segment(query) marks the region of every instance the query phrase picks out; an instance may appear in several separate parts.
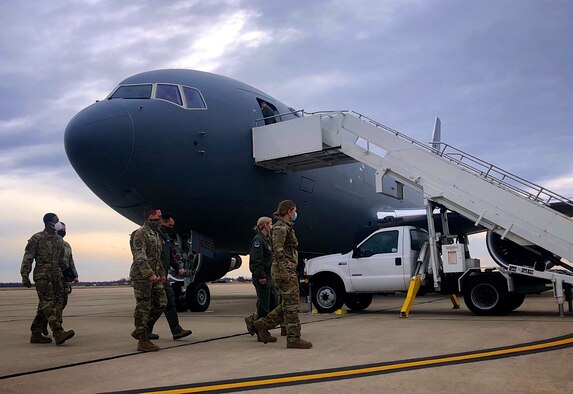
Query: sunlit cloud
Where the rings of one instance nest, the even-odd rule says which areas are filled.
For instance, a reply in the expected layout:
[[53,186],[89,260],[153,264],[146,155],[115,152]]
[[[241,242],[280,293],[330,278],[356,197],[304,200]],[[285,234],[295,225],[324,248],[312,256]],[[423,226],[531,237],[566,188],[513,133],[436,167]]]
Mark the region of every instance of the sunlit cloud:
[[544,180],[539,183],[548,189],[565,197],[569,198],[573,198],[573,174],[569,174],[555,178]]
[[254,13],[242,10],[229,15],[225,15],[208,26],[206,26],[195,36],[190,44],[189,50],[181,52],[181,56],[172,62],[173,66],[179,68],[194,68],[211,71],[215,70],[220,66],[222,57],[242,46],[250,48],[255,48],[266,43],[270,40],[262,31],[250,30],[248,28],[250,20],[258,16]]

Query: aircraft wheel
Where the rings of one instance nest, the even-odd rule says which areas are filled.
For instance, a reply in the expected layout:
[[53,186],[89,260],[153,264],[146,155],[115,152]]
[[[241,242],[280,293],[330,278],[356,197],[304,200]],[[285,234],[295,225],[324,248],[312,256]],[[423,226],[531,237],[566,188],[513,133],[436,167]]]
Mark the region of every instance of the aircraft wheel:
[[341,308],[343,304],[345,294],[343,288],[335,281],[331,279],[318,280],[312,287],[312,301],[314,305],[319,313],[332,313]]
[[188,288],[186,294],[186,298],[187,304],[192,312],[203,312],[207,310],[210,304],[210,292],[205,282],[191,284]]
[[186,312],[188,309],[185,293],[183,290],[183,282],[176,282],[171,285],[173,289],[175,296],[175,300],[176,308],[177,312]]
[[362,311],[370,306],[372,299],[372,294],[347,294],[344,304],[353,311],[358,312]]
[[503,282],[497,278],[489,276],[487,277],[476,277],[469,281],[464,294],[464,300],[467,307],[476,315],[498,315],[508,311],[509,294]]

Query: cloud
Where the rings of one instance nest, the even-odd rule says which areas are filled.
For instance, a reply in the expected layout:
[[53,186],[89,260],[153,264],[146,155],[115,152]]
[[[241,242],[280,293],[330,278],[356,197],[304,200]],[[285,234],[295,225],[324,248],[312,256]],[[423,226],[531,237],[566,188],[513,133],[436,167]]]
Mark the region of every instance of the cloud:
[[[444,141],[485,160],[567,196],[573,195],[570,147],[573,143],[573,90],[573,50],[571,46],[573,6],[567,2],[523,2],[519,0],[467,2],[451,1],[381,1],[366,3],[351,1],[180,1],[162,2],[143,0],[136,3],[97,1],[40,2],[24,0],[0,4],[0,199],[12,202],[10,219],[19,224],[9,230],[0,230],[1,249],[10,251],[0,258],[0,274],[16,272],[25,239],[38,229],[39,219],[46,209],[59,210],[71,225],[70,235],[88,267],[97,262],[83,234],[94,233],[104,248],[103,233],[110,231],[110,245],[122,244],[114,239],[134,226],[94,197],[73,172],[63,151],[63,133],[68,122],[78,111],[106,95],[125,77],[151,69],[183,67],[220,73],[251,84],[295,108],[310,110],[353,109],[425,143],[429,139],[435,116],[441,116]],[[118,262],[126,257],[120,253],[118,259],[106,254],[104,260]],[[123,265],[114,275],[125,272]]]
[[540,182],[545,188],[550,190],[565,197],[573,200],[573,172],[570,172],[569,174],[555,178],[544,180]]

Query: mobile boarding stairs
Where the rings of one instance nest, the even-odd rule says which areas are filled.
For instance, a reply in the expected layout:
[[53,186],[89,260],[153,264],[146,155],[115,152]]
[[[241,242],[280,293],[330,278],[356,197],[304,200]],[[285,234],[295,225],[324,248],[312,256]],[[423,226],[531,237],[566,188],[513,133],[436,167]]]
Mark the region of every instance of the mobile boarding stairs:
[[[382,194],[382,178],[386,175],[396,179],[399,198],[404,184],[423,194],[429,220],[430,244],[430,263],[433,269],[434,285],[438,291],[440,279],[438,275],[440,261],[435,245],[436,235],[433,229],[432,208],[435,204],[466,217],[476,225],[492,231],[522,246],[535,245],[552,253],[557,261],[563,259],[573,263],[573,219],[551,208],[550,203],[560,203],[573,206],[570,200],[443,143],[427,145],[355,112],[339,111],[308,113],[297,110],[295,119],[252,128],[253,154],[256,165],[278,172],[294,172],[355,162],[360,162],[376,170],[376,191]],[[527,267],[510,265],[499,270],[508,278],[507,271],[550,281],[553,285],[560,312],[563,313],[563,284],[570,290],[573,283],[573,274],[569,265],[563,264],[569,269],[557,271],[541,271]],[[566,298],[571,299],[570,293]]]

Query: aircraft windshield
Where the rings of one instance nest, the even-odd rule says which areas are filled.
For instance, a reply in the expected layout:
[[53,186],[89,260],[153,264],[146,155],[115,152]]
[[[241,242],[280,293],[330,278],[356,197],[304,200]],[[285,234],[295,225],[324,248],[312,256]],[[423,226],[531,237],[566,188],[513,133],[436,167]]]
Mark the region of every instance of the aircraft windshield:
[[155,98],[166,100],[176,104],[180,106],[182,105],[182,99],[179,91],[179,87],[175,85],[159,84],[158,83]]
[[151,83],[149,84],[143,84],[123,85],[118,87],[107,99],[157,99],[164,100],[183,108],[190,109],[208,109],[201,92],[195,88],[174,84],[159,83],[155,84]]
[[186,108],[198,108],[203,109],[207,107],[204,102],[200,92],[196,89],[188,87],[183,87],[183,89],[186,101]]
[[148,99],[151,97],[152,85],[150,84],[146,84],[144,85],[132,85],[120,86],[113,94],[109,99]]

